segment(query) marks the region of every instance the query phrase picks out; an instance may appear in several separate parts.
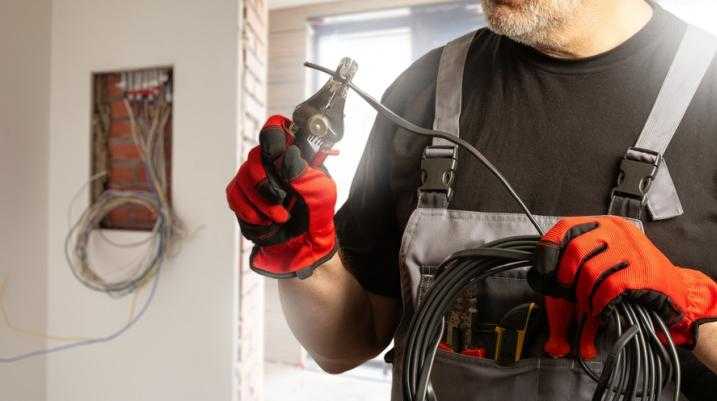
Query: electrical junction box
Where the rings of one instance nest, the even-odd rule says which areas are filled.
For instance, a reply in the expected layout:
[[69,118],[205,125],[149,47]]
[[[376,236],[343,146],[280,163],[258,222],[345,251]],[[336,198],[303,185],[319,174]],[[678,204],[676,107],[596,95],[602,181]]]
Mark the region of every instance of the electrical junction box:
[[[97,73],[93,74],[92,109],[92,141],[91,201],[95,202],[106,190],[150,192],[154,189],[142,158],[142,154],[132,134],[132,122],[134,119],[136,135],[146,135],[147,131],[154,128],[161,129],[159,134],[164,154],[162,170],[166,184],[167,195],[171,200],[171,180],[173,71],[171,67],[164,67]],[[99,223],[99,228],[120,230],[149,231],[153,229],[157,216],[150,210],[138,204],[129,203],[115,208]],[[156,110],[160,107],[169,107],[169,119],[163,123],[155,118]]]

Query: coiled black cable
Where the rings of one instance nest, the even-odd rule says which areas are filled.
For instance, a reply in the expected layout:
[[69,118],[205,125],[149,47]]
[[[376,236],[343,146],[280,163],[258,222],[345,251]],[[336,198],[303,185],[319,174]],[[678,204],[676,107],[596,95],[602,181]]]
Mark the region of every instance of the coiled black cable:
[[[430,386],[430,374],[444,326],[444,317],[460,292],[479,281],[501,272],[532,266],[533,256],[539,237],[515,237],[495,241],[480,248],[458,252],[447,259],[439,268],[431,289],[415,313],[409,328],[402,368],[403,372],[402,382],[404,401],[435,401],[436,397]],[[592,401],[608,401],[659,400],[664,390],[674,378],[674,401],[679,399],[681,381],[679,363],[675,347],[666,325],[659,315],[638,305],[619,302],[609,314],[614,321],[618,337],[615,341],[603,364],[603,372],[599,374],[591,370],[583,359],[578,358],[583,369],[597,384]],[[665,349],[658,336],[658,332],[662,333],[667,342],[670,352]],[[582,334],[584,324],[581,323],[578,336]]]
[[[670,379],[674,378],[674,400],[678,401],[681,384],[681,373],[676,348],[665,323],[657,313],[646,310],[643,306],[620,302],[610,313],[617,329],[618,339],[608,355],[602,374],[598,375],[589,368],[583,359],[579,358],[580,365],[598,384],[593,400],[611,400],[620,395],[629,400],[639,398],[643,400],[660,400],[663,390],[669,383]],[[655,326],[662,332],[670,350],[667,351],[658,336]],[[622,332],[622,322],[626,322],[630,328],[635,328],[635,333]],[[625,348],[631,340],[633,352],[626,354]],[[580,326],[578,338],[583,332],[584,321]],[[620,381],[615,387],[616,375],[619,375]],[[630,384],[627,380],[631,378],[635,381]],[[618,342],[626,342],[621,347]]]
[[[403,363],[403,389],[404,401],[437,401],[430,383],[430,374],[444,328],[444,317],[459,292],[472,284],[504,271],[530,267],[539,237],[526,236],[502,239],[488,244],[480,248],[458,252],[447,259],[439,268],[439,272],[426,298],[414,315],[410,325]],[[585,362],[578,356],[581,367],[598,384],[592,401],[644,401],[659,400],[663,390],[669,383],[670,378],[674,378],[673,401],[679,401],[681,382],[679,359],[667,326],[657,313],[645,310],[642,306],[620,302],[611,312],[618,335],[599,375],[590,369]],[[417,126],[398,115],[352,83],[345,80],[328,68],[306,62],[305,66],[333,76],[337,80],[345,83],[378,112],[390,121],[416,135],[441,138],[462,147],[478,160],[497,178],[519,205],[540,236],[544,235],[543,230],[527,206],[500,171],[479,151],[469,143],[451,134]],[[661,344],[656,328],[660,330],[666,340],[670,352]],[[579,336],[585,325],[581,324]]]
[[403,364],[403,385],[404,401],[424,401],[428,392],[428,377],[436,354],[437,342],[442,336],[443,319],[459,292],[475,282],[501,272],[530,266],[533,253],[538,241],[538,237],[514,237],[496,241],[477,249],[458,252],[446,260],[441,266],[432,287],[424,301],[414,315],[409,328]]

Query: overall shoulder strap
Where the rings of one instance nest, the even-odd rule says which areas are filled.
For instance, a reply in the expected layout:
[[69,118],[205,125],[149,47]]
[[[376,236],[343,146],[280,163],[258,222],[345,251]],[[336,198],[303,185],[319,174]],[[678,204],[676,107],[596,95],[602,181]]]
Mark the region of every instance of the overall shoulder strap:
[[634,147],[628,149],[620,167],[621,171],[617,187],[612,191],[609,213],[644,220],[644,209],[648,210],[653,221],[672,218],[683,214],[683,208],[663,155],[677,131],[717,51],[717,41],[708,34],[690,25],[683,38],[655,103],[642,132]]
[[[437,72],[434,129],[460,137],[460,118],[462,110],[463,84],[464,72],[468,54],[477,32],[472,32],[451,42],[444,47]],[[419,207],[430,208],[446,208],[453,195],[452,185],[454,180],[457,161],[457,147],[448,141],[438,138],[434,138],[432,145],[425,148],[421,164],[423,185],[419,188]]]
[[[437,130],[460,136],[460,128],[459,123],[462,110],[463,84],[465,67],[469,50],[477,32],[472,32],[451,42],[445,46],[442,54],[438,71],[436,85],[435,115],[433,128]],[[453,145],[437,137],[435,145]]]

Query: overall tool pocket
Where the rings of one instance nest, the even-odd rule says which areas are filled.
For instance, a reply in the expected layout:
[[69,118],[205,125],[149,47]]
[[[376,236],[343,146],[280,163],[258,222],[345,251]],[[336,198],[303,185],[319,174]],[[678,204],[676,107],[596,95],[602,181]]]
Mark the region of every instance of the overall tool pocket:
[[[432,384],[440,400],[485,401],[499,400],[534,401],[591,400],[596,385],[574,359],[554,359],[543,356],[543,345],[547,336],[547,329],[541,316],[542,297],[536,294],[529,286],[526,278],[527,270],[515,270],[491,276],[463,293],[445,319],[447,328],[442,346],[434,363],[432,374]],[[433,277],[423,272],[435,272],[435,268],[423,266],[419,293],[428,293]],[[601,361],[588,363],[596,372],[601,369]],[[519,341],[512,328],[525,330]],[[525,326],[514,327],[509,320],[519,323],[525,319]]]
[[[596,384],[585,374],[574,360],[568,359],[533,358],[524,359],[511,366],[503,366],[490,359],[478,359],[450,352],[440,351],[435,361],[432,374],[432,383],[439,400],[484,401],[574,401],[591,400]],[[600,369],[600,363],[590,363],[594,369]],[[458,387],[453,383],[462,383]]]

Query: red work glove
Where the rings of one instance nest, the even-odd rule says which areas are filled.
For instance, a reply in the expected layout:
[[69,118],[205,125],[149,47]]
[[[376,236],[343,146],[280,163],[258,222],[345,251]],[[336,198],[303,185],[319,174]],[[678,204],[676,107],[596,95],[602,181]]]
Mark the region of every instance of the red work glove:
[[679,345],[695,346],[698,324],[717,319],[717,284],[708,276],[698,271],[674,266],[634,224],[618,216],[570,218],[562,220],[543,237],[538,247],[535,266],[530,272],[529,279],[533,288],[547,295],[546,306],[550,329],[550,337],[545,347],[547,352],[556,357],[565,356],[570,350],[567,332],[575,310],[587,319],[580,345],[581,356],[590,360],[598,354],[594,344],[602,313],[609,310],[620,300],[641,304],[657,312],[666,320],[675,343]]
[[293,143],[293,136],[290,132],[291,121],[281,115],[270,117],[260,134],[260,146],[251,150],[247,160],[240,168],[236,176],[229,184],[226,190],[229,206],[236,213],[243,235],[255,244],[250,259],[251,269],[263,275],[275,278],[309,277],[316,268],[331,258],[337,250],[334,223],[334,210],[336,199],[336,186],[332,179],[322,170],[310,167],[302,157],[299,150]]

